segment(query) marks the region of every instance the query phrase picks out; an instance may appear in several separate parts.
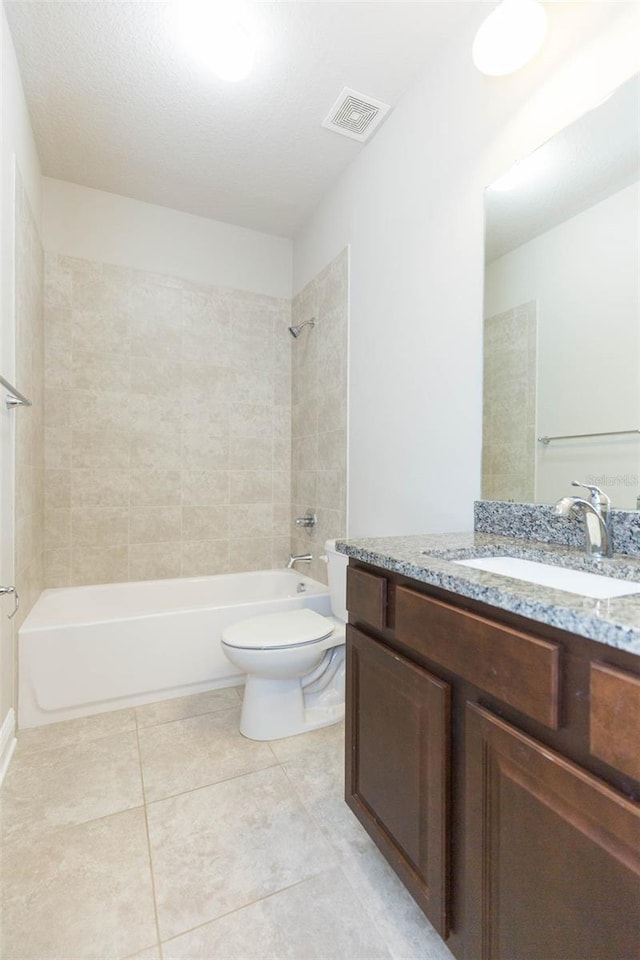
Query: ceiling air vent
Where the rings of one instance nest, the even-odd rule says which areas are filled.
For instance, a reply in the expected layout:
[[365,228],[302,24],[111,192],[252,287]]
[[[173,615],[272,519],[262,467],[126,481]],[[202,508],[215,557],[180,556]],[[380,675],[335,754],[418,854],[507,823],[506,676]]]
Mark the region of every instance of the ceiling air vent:
[[361,142],[365,141],[380,123],[390,109],[389,105],[345,87],[322,124],[323,127]]

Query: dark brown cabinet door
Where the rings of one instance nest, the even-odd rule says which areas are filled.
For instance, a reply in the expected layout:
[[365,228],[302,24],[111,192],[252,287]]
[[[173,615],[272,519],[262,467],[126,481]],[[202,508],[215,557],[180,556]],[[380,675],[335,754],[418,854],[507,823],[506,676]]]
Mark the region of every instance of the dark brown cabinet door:
[[601,781],[478,706],[467,703],[466,720],[466,959],[471,960],[633,960],[640,955],[640,806],[622,796]]
[[349,626],[347,630],[347,753],[346,798],[348,804],[441,935],[448,936],[447,898],[449,857],[448,840],[449,730],[450,706],[448,685],[387,647]]

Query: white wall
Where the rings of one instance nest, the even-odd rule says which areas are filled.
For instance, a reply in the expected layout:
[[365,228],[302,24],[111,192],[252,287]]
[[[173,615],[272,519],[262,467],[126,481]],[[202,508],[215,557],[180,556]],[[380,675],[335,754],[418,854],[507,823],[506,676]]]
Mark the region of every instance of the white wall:
[[548,5],[553,27],[545,49],[534,63],[507,79],[481,77],[471,63],[470,50],[476,27],[488,12],[480,3],[476,15],[401,101],[374,138],[324,200],[294,242],[294,293],[300,290],[344,245],[351,243],[350,310],[349,536],[379,535],[472,528],[472,502],[480,493],[483,235],[483,187],[637,70],[638,5],[587,3]]
[[[17,163],[38,226],[41,218],[40,168],[12,42],[3,9],[0,13],[2,128],[0,143],[0,290],[0,373],[11,382],[15,382],[15,254],[14,233],[15,211],[15,167]],[[0,584],[14,583],[14,549],[15,527],[14,492],[15,419],[19,411],[8,412],[2,402],[0,406]],[[11,724],[11,710],[14,706],[14,643],[13,632],[6,616],[10,609],[10,598],[0,601],[0,775],[12,738],[8,731]],[[4,398],[4,391],[0,391],[0,397]],[[3,740],[3,732],[9,739]]]
[[277,297],[291,298],[291,241],[286,239],[58,180],[43,178],[43,230],[45,251],[180,277],[191,281],[232,288]]
[[[487,265],[484,315],[492,316],[528,301],[537,300],[538,338],[537,435],[561,435],[634,429],[640,427],[640,313],[638,216],[640,209],[640,183],[633,184]],[[536,499],[547,502],[567,493],[570,479],[597,475],[611,480],[603,484],[616,506],[635,507],[639,486],[640,443],[638,437],[608,438],[536,446]],[[635,474],[636,483],[628,483],[628,477]]]

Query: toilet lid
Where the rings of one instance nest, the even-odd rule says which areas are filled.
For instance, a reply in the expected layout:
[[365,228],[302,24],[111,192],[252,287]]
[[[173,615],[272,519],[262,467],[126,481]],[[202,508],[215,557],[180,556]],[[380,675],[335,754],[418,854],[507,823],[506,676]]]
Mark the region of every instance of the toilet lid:
[[325,638],[332,634],[334,625],[330,620],[308,608],[301,609],[274,614],[263,615],[247,619],[225,628],[222,633],[222,641],[229,646],[246,649],[272,649],[309,644]]

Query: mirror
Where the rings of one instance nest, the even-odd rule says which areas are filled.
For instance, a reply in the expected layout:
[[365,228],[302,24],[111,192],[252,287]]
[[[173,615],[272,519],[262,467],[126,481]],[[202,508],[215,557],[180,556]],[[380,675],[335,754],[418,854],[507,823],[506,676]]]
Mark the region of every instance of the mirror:
[[601,486],[617,508],[640,508],[640,127],[640,79],[638,75],[589,113],[551,139],[486,190],[482,499],[551,502],[576,491],[569,484],[573,478]]

